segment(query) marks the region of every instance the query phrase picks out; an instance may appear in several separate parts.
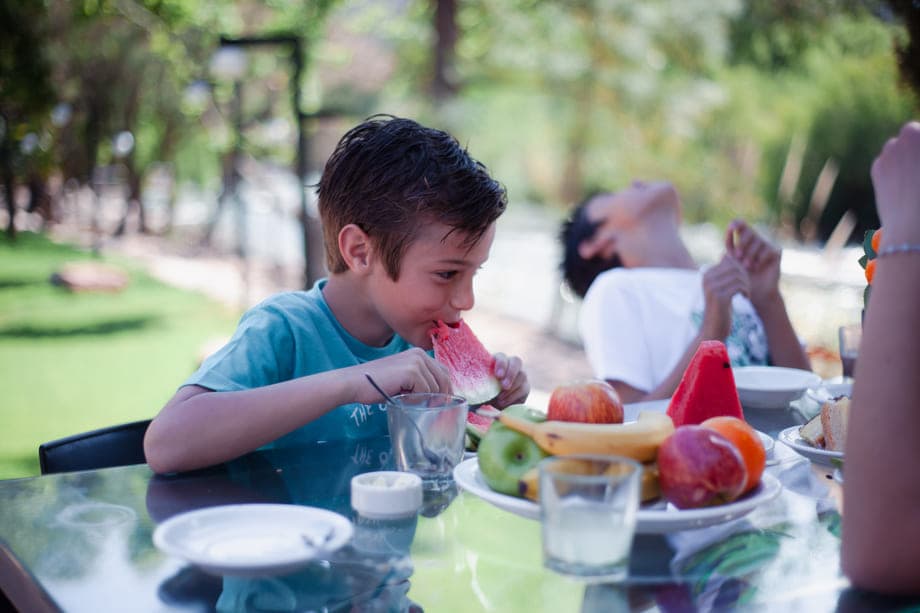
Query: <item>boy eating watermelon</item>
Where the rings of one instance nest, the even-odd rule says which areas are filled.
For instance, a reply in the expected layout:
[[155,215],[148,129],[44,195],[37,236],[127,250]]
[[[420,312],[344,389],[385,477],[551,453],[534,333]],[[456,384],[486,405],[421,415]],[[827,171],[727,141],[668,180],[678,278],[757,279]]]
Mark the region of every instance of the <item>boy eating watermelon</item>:
[[[380,436],[387,432],[386,414],[379,405],[381,398],[364,376],[367,372],[387,393],[452,391],[447,369],[425,351],[432,348],[431,328],[441,321],[454,326],[474,303],[472,280],[478,268],[487,260],[495,232],[495,222],[506,208],[506,195],[500,184],[447,133],[391,116],[373,116],[344,135],[327,162],[317,189],[329,275],[308,291],[279,293],[245,313],[232,339],[187,379],[150,425],[145,438],[146,459],[155,472],[185,471],[228,461],[261,447]],[[525,401],[530,388],[519,358],[495,354],[491,366],[501,390],[491,403],[499,408]]]

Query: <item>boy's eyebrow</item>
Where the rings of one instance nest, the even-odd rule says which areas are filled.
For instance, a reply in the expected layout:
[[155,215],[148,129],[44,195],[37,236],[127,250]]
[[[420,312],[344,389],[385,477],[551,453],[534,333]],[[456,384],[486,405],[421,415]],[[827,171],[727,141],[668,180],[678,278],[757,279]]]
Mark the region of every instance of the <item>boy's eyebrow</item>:
[[474,264],[468,260],[462,259],[444,259],[442,260],[438,260],[439,264],[447,265],[468,266],[473,266]]

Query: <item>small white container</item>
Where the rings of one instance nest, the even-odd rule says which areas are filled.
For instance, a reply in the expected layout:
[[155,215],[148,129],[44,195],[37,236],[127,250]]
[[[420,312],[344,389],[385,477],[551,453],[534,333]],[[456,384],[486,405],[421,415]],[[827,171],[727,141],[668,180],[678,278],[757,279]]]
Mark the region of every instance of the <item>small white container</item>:
[[423,500],[422,481],[419,476],[408,472],[390,471],[378,471],[357,475],[351,479],[351,506],[356,512],[365,517],[373,519],[391,519],[409,516],[418,512]]

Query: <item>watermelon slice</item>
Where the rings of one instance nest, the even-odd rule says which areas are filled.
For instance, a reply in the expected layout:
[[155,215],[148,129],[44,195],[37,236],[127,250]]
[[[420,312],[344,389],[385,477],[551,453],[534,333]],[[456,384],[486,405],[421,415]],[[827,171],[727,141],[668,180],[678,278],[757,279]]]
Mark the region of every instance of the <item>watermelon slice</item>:
[[677,427],[687,424],[698,425],[710,417],[723,416],[732,416],[744,420],[740,401],[732,372],[731,364],[725,345],[719,341],[711,340],[702,342],[688,365],[672,397],[667,412]]
[[484,347],[464,321],[460,320],[456,325],[449,325],[440,320],[429,332],[433,342],[435,358],[448,368],[453,393],[465,397],[470,405],[482,404],[495,398],[501,391],[500,383],[492,371],[494,358]]
[[483,414],[482,410],[484,407],[493,408],[489,405],[482,405],[478,411],[468,411],[466,427],[467,443],[466,448],[471,451],[476,450],[482,438],[496,419]]

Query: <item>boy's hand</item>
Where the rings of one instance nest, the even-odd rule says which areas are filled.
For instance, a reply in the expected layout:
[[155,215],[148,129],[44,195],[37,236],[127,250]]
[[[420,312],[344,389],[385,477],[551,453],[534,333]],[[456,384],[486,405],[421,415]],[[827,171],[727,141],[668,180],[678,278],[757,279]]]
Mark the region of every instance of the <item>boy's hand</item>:
[[493,372],[499,380],[502,390],[499,395],[490,403],[495,407],[501,409],[511,405],[525,402],[529,394],[530,386],[522,366],[522,360],[516,356],[509,357],[502,353],[495,353],[494,358]]
[[750,290],[749,297],[756,308],[766,304],[779,293],[781,250],[770,243],[742,220],[736,219],[729,224],[725,236],[727,253],[740,262],[748,274],[750,281]]
[[380,395],[366,379],[364,373],[369,374],[379,386],[391,396],[409,392],[440,392],[449,393],[451,389],[447,369],[420,348],[413,348],[400,353],[348,368],[355,373],[353,384],[355,392],[354,402],[365,404],[373,404],[384,402]]
[[736,293],[749,294],[749,281],[748,276],[741,263],[729,254],[725,254],[719,263],[711,267],[703,275],[703,287],[705,302],[702,324],[700,330],[701,337],[705,340],[719,340],[724,342],[731,329],[732,319],[732,298]]

